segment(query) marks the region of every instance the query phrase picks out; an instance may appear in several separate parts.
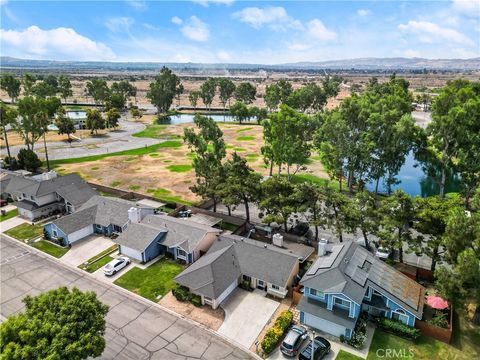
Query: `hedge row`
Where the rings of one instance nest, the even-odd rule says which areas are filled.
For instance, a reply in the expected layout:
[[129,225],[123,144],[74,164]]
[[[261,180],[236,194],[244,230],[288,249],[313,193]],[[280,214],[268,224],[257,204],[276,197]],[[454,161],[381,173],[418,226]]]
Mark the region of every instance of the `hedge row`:
[[273,351],[284,334],[286,330],[290,327],[293,319],[293,314],[290,310],[286,310],[281,313],[277,318],[273,326],[266,333],[261,343],[261,347],[265,354],[268,354]]
[[414,340],[418,338],[421,334],[420,330],[409,326],[399,321],[386,318],[381,318],[379,321],[379,326],[388,332],[390,332],[400,336],[406,337]]
[[182,286],[178,286],[172,290],[172,293],[178,301],[185,302],[190,302],[194,305],[198,307],[202,306],[201,301],[201,297],[197,295],[190,293],[188,289]]

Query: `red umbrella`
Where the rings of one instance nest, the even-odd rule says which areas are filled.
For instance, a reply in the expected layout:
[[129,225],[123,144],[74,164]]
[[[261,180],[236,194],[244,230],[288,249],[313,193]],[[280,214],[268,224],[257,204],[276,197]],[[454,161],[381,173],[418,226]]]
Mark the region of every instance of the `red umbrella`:
[[448,302],[440,297],[432,295],[428,296],[427,295],[426,301],[428,305],[432,308],[436,309],[441,310],[448,308],[449,305]]

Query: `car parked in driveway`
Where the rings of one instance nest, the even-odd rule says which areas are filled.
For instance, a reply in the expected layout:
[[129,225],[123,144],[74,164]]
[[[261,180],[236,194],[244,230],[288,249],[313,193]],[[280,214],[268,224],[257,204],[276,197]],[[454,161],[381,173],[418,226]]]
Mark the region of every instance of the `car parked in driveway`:
[[314,347],[313,345],[314,355],[312,359],[312,340],[310,340],[308,344],[299,355],[297,359],[304,360],[318,360],[322,359],[330,352],[331,346],[328,340],[320,336],[316,336],[314,340]]
[[283,354],[293,357],[298,353],[303,343],[308,336],[307,330],[303,327],[295,325],[290,329],[281,345],[280,349]]
[[382,247],[378,247],[375,253],[375,256],[380,259],[383,260],[384,260],[388,259],[391,254],[391,252],[389,249]]
[[103,271],[106,276],[112,276],[125,267],[131,262],[129,258],[127,257],[119,257],[111,261],[104,266]]

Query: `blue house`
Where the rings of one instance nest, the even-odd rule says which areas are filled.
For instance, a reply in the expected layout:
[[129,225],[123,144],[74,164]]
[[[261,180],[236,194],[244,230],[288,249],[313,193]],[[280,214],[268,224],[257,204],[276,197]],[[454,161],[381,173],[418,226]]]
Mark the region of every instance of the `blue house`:
[[416,320],[422,318],[423,312],[425,289],[419,284],[377,258],[364,248],[352,242],[348,242],[341,244],[331,245],[319,244],[319,256],[309,269],[299,283],[304,286],[304,293],[297,307],[300,311],[300,319],[301,323],[338,337],[342,335],[347,339],[351,337],[361,312],[366,312],[372,316],[391,318],[413,327]]

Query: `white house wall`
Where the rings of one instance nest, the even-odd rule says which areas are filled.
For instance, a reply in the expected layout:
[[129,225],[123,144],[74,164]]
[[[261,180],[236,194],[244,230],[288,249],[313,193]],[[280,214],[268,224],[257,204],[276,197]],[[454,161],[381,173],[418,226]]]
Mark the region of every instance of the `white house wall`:
[[68,235],[68,241],[70,244],[82,239],[93,233],[93,225],[88,225],[88,226],[84,228],[74,232]]
[[209,251],[208,250],[216,239],[218,234],[217,232],[210,232],[212,233],[208,233],[201,239],[193,253],[194,253],[194,261],[198,260],[200,256],[200,251],[205,252]]

